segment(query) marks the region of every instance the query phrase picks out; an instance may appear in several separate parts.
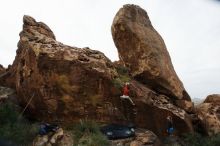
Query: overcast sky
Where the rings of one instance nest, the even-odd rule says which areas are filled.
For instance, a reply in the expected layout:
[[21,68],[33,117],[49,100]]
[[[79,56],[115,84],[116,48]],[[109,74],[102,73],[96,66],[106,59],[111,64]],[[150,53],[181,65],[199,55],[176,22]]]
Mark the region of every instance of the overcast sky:
[[89,47],[93,49],[102,51],[108,57],[113,61],[118,60],[118,54],[111,35],[111,26],[113,19],[119,8],[126,4],[137,4],[147,11],[153,25],[163,38],[166,44],[172,60],[175,70],[192,98],[203,98],[210,94],[220,93],[220,2],[217,0],[36,0],[5,0],[0,2],[0,64],[6,66],[12,63],[16,54],[17,44],[19,40],[19,33],[22,29],[22,18],[24,14],[34,17],[37,21],[41,21],[47,24],[53,31],[58,41],[68,45],[80,47]]

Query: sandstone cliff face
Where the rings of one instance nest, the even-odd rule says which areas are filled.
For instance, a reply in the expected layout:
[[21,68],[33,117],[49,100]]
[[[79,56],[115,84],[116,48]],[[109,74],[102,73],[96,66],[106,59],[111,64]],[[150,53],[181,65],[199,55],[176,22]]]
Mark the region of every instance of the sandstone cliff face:
[[147,14],[145,10],[135,5],[124,5],[118,12],[115,17],[112,26],[112,34],[114,41],[119,53],[120,60],[124,62],[126,66],[130,69],[131,74],[134,78],[148,86],[152,89],[160,93],[171,97],[175,97],[179,99],[184,99],[191,100],[184,88],[182,83],[176,74],[171,61],[169,54],[167,50],[164,42],[162,38],[158,33],[153,27]]
[[17,56],[10,70],[10,77],[13,77],[14,82],[20,102],[24,106],[31,100],[28,110],[30,112],[38,118],[42,119],[74,121],[83,118],[97,118],[99,114],[103,114],[103,121],[106,115],[108,118],[107,110],[104,110],[104,103],[108,104],[109,96],[110,93],[109,86],[111,87],[111,82],[117,75],[117,74],[111,62],[103,53],[87,48],[77,48],[68,46],[56,41],[53,33],[45,24],[37,22],[32,18],[28,16],[24,16],[24,23],[22,32],[20,34],[20,40],[18,44]]
[[137,82],[137,81],[132,80],[131,83],[130,87],[132,100],[133,100],[137,108],[137,114],[136,112],[134,123],[136,123],[138,126],[143,127],[152,131],[160,137],[162,137],[166,135],[166,120],[167,116],[172,116],[174,124],[175,130],[175,134],[178,135],[184,133],[193,132],[193,128],[190,117],[189,116],[184,110],[174,105],[172,101],[166,96],[158,94],[146,87],[142,84]]
[[219,95],[217,94],[212,94],[214,95],[209,95],[206,99],[204,103],[201,104],[196,107],[196,111],[198,115],[198,117],[204,128],[206,133],[211,136],[212,135],[219,133],[220,133],[220,108]]
[[[25,106],[29,103],[27,111],[31,116],[40,120],[48,121],[57,121],[64,123],[78,121],[81,119],[91,119],[99,122],[114,123],[127,123],[134,122],[137,127],[142,127],[151,130],[162,138],[166,132],[166,118],[168,115],[173,117],[176,134],[187,132],[193,132],[191,121],[187,113],[181,107],[175,106],[175,102],[163,94],[171,95],[180,98],[183,96],[177,95],[184,90],[181,82],[169,82],[162,79],[170,75],[178,79],[172,67],[168,53],[163,47],[162,52],[168,55],[165,57],[159,53],[155,57],[159,56],[158,60],[164,59],[164,61],[170,63],[171,71],[165,69],[162,62],[158,64],[160,71],[165,71],[169,73],[160,75],[151,78],[151,82],[158,86],[159,90],[154,91],[152,86],[148,87],[149,84],[142,84],[132,79],[128,76],[122,75],[115,68],[120,67],[121,61],[127,61],[132,74],[137,80],[143,81],[140,77],[143,73],[134,73],[140,68],[147,69],[144,63],[147,60],[140,60],[136,62],[142,62],[144,66],[136,66],[137,68],[132,68],[135,64],[123,58],[114,65],[103,53],[87,48],[80,48],[67,46],[55,40],[55,36],[48,26],[41,22],[37,22],[29,16],[24,16],[23,21],[24,23],[22,32],[20,34],[20,39],[18,46],[17,55],[13,64],[8,70],[5,79],[5,84],[16,89],[21,105]],[[127,100],[120,99],[121,91],[121,83],[125,81],[131,81],[130,89],[131,91],[131,97],[135,105],[133,105]],[[135,53],[129,55],[136,55],[139,59],[140,51],[146,54],[148,50],[139,50]],[[168,90],[160,90],[163,84]],[[171,85],[178,88],[171,88]],[[142,27],[138,30],[142,32]],[[121,54],[120,48],[119,53]]]

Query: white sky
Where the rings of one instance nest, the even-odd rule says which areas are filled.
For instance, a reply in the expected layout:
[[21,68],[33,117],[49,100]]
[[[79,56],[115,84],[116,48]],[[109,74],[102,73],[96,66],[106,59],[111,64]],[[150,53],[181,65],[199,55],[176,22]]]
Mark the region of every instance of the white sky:
[[119,8],[126,4],[137,4],[147,11],[153,25],[158,32],[162,35],[172,59],[172,62],[177,73],[192,98],[203,98],[210,94],[216,93],[220,93],[220,6],[219,0],[36,0],[2,0],[0,3],[0,63],[6,67],[8,64],[12,64],[16,53],[17,45],[19,38],[19,33],[22,29],[22,18],[24,14],[34,17],[37,21],[41,21],[47,24],[53,31],[58,41],[68,45],[80,47],[89,47],[93,49],[102,51],[108,57],[113,61],[118,60],[118,54],[111,35],[111,26],[113,19]]

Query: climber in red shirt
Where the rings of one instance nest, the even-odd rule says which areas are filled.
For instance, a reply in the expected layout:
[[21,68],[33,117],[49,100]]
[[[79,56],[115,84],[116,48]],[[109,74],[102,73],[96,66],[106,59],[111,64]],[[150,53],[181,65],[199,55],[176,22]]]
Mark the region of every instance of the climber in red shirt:
[[127,99],[132,103],[130,104],[135,105],[131,98],[129,96],[129,86],[128,88],[129,84],[130,83],[126,82],[124,87],[123,88],[123,95],[119,97],[122,99]]
[[128,83],[126,83],[123,89],[123,95],[125,96],[129,96],[129,94]]

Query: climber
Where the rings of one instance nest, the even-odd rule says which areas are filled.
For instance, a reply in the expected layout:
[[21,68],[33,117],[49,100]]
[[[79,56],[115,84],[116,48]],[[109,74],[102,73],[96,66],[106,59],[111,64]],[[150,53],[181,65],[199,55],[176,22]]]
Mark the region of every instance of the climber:
[[130,104],[135,105],[131,98],[129,96],[129,84],[130,83],[126,82],[124,87],[123,88],[123,95],[119,97],[122,99],[127,99],[132,103]]
[[172,117],[171,116],[167,116],[167,132],[169,136],[172,135],[173,135],[174,130]]

